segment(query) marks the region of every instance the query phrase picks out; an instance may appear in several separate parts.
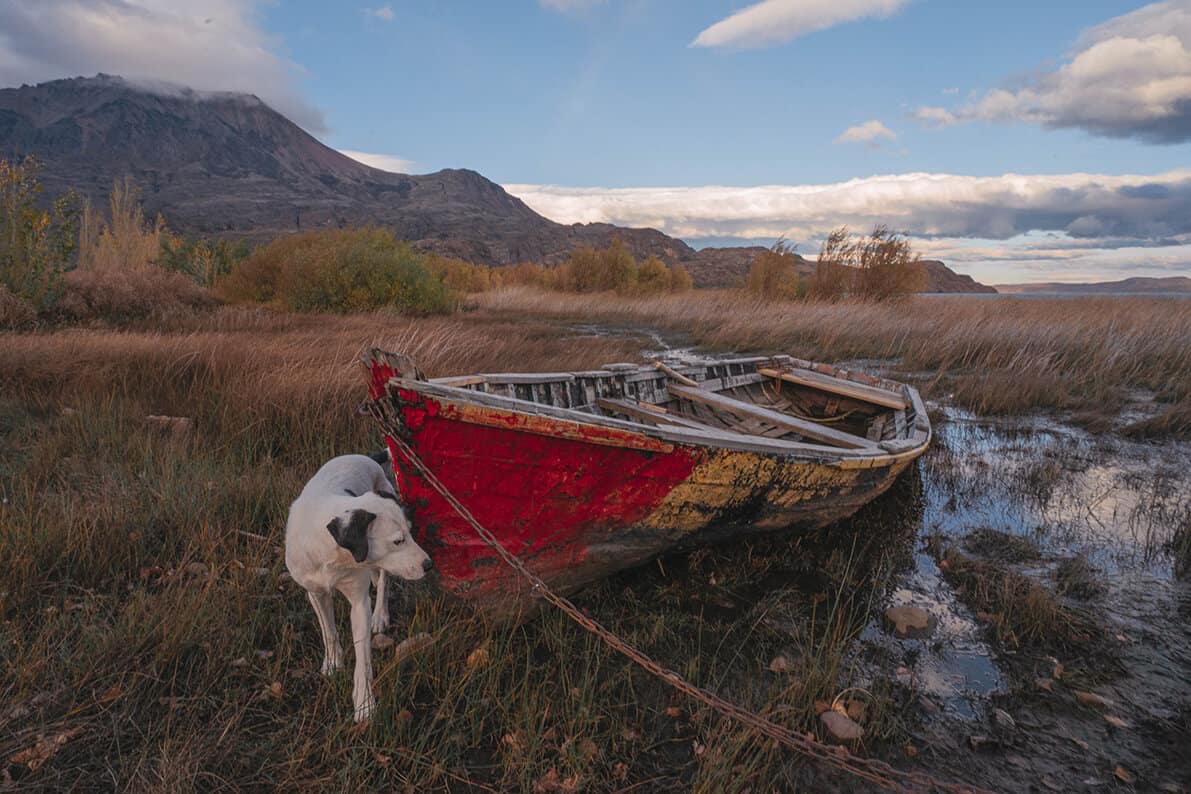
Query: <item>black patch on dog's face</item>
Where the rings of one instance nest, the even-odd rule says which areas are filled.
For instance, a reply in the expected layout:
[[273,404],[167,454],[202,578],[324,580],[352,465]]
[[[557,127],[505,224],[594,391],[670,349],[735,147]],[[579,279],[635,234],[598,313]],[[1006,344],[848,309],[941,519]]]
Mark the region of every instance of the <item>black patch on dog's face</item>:
[[400,499],[394,494],[386,492],[374,491],[373,493],[382,498],[388,499],[400,505]]
[[353,497],[357,497],[360,495],[349,489],[345,488],[344,490],[349,496]]
[[363,563],[367,558],[369,548],[367,532],[369,526],[376,517],[376,514],[360,509],[351,511],[349,522],[344,523],[341,517],[337,517],[327,524],[327,528],[337,544],[351,552],[356,562]]

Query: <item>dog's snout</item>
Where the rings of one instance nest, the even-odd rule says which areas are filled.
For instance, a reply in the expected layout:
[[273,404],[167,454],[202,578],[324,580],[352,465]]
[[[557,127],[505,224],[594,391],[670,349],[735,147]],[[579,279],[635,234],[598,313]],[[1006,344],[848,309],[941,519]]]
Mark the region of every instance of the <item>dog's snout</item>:
[[427,556],[422,563],[422,567],[424,571],[429,572],[434,566],[433,560]]

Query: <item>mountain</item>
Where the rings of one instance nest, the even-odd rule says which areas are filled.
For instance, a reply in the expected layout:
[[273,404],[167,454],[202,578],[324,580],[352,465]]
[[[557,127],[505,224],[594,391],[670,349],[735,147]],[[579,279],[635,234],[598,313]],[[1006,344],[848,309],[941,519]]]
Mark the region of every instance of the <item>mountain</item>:
[[[768,249],[759,246],[745,247],[705,248],[698,251],[684,263],[697,286],[708,287],[721,287],[738,286],[746,280],[750,266],[756,255]],[[918,264],[925,270],[926,282],[923,293],[976,293],[985,294],[996,293],[997,289],[977,282],[969,276],[956,273],[939,260],[923,260]],[[815,271],[815,262],[794,253],[796,270],[801,278],[809,278]]]
[[[369,224],[383,225],[423,249],[491,265],[531,261],[556,265],[582,243],[604,248],[617,237],[639,258],[655,255],[670,263],[684,262],[699,286],[726,286],[742,282],[759,247],[695,249],[654,229],[621,227],[602,223],[563,225],[545,218],[474,170],[448,169],[425,175],[398,174],[372,168],[329,148],[253,95],[224,92],[200,92],[172,85],[139,83],[102,74],[0,90],[0,157],[36,155],[46,164],[41,178],[49,196],[73,189],[102,207],[115,180],[130,175],[141,187],[146,212],[163,216],[170,228],[180,232],[263,242],[285,233],[311,229]],[[988,291],[982,286],[936,263],[929,263],[930,291]],[[809,273],[814,265],[799,257],[799,271]]]
[[1116,281],[1087,283],[1033,283],[997,285],[997,291],[1006,294],[1059,294],[1082,295],[1145,294],[1191,293],[1191,278],[1182,276],[1160,278],[1136,277]]
[[203,93],[175,86],[135,84],[122,78],[102,74],[0,90],[0,156],[34,154],[46,162],[42,179],[49,194],[72,188],[102,206],[114,180],[130,174],[142,187],[146,212],[162,214],[171,228],[184,232],[264,241],[283,233],[315,228],[365,224],[382,224],[420,247],[494,265],[523,261],[557,262],[583,242],[602,247],[618,236],[638,257],[655,254],[672,262],[694,254],[688,245],[651,229],[627,229],[604,224],[560,225],[541,216],[496,184],[471,170],[449,169],[426,175],[397,174],[371,168],[327,147],[254,96],[234,93]]

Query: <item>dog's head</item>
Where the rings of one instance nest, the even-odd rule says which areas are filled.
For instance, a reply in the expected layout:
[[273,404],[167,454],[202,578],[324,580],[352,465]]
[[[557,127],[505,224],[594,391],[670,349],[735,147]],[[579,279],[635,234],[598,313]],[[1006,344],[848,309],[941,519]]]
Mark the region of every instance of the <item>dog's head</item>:
[[434,565],[429,557],[410,535],[408,520],[398,503],[392,497],[371,493],[352,500],[355,504],[334,517],[326,526],[338,545],[349,551],[357,563],[379,568],[392,575],[407,580],[421,579]]

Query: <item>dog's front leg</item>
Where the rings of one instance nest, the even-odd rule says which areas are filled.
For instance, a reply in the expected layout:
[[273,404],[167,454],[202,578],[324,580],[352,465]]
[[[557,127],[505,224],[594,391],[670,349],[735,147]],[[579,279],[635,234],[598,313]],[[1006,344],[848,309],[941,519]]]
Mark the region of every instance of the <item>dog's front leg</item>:
[[351,604],[351,622],[355,659],[355,669],[353,683],[354,720],[360,722],[370,718],[375,708],[375,701],[372,691],[372,679],[369,589],[370,579],[369,575],[363,575],[341,589]]
[[390,626],[390,618],[387,598],[386,575],[384,571],[375,568],[372,573],[372,580],[376,589],[375,601],[371,621],[371,633],[382,633]]
[[308,597],[315,611],[324,645],[324,661],[320,672],[325,676],[329,676],[343,667],[343,655],[334,620],[334,613],[331,593],[318,593],[307,591]]

